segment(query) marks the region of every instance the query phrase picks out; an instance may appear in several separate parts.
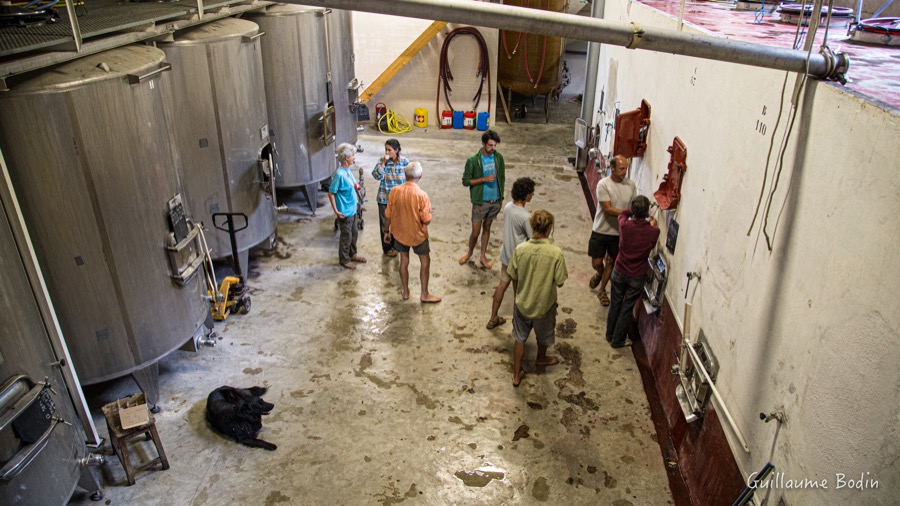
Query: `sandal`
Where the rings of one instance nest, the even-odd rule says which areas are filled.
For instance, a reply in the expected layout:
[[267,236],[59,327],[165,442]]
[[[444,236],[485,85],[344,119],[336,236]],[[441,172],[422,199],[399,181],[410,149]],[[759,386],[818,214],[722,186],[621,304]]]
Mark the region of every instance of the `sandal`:
[[493,329],[497,327],[506,323],[508,321],[504,318],[499,316],[495,319],[492,319],[487,323],[486,328],[489,330]]
[[601,305],[605,307],[610,305],[610,300],[606,292],[604,291],[598,293],[598,297],[600,301]]
[[589,284],[589,288],[591,289],[595,289],[600,283],[602,279],[602,277],[599,273],[595,273],[590,280]]
[[628,347],[632,346],[633,342],[630,338],[626,338],[626,340],[621,344],[612,344],[611,342],[611,347],[614,348],[619,348]]

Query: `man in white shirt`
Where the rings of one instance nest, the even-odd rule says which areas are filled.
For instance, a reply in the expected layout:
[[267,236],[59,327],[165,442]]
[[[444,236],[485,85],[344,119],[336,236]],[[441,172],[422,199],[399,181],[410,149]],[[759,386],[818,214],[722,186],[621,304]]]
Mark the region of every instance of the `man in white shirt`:
[[596,189],[598,206],[594,220],[588,247],[588,253],[592,260],[592,266],[596,272],[591,279],[589,285],[591,289],[599,287],[598,296],[602,306],[609,306],[610,302],[606,290],[618,252],[619,239],[618,216],[623,210],[628,208],[632,199],[636,194],[636,186],[634,182],[626,177],[628,166],[627,160],[622,155],[617,155],[610,162],[611,171],[610,175],[600,180]]

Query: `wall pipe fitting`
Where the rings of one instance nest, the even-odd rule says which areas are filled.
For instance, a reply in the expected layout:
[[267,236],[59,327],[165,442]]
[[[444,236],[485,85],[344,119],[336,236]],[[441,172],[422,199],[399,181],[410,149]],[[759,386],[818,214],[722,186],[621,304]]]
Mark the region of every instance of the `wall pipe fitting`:
[[625,47],[631,49],[642,49],[806,74],[815,78],[845,81],[845,73],[849,67],[849,59],[845,54],[828,51],[810,54],[808,64],[806,51],[768,46],[754,43],[704,35],[686,33],[641,26],[634,22],[626,24],[588,17],[468,0],[285,0],[290,3],[442,21],[583,40]]
[[728,423],[737,437],[745,452],[750,453],[750,449],[748,444],[735,422],[710,376],[706,370],[700,358],[694,349],[690,344],[686,343],[684,347],[691,355],[695,366],[702,374],[704,378],[709,385],[714,397],[719,402],[717,402]]

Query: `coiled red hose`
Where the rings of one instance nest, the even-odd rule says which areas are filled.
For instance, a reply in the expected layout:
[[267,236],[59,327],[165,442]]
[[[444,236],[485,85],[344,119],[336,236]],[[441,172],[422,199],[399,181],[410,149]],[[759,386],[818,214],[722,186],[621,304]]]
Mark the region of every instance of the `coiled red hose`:
[[456,37],[462,35],[469,35],[474,37],[478,43],[480,56],[476,76],[481,76],[479,87],[473,99],[474,103],[473,110],[477,109],[483,92],[485,80],[487,78],[488,88],[488,112],[490,112],[491,100],[490,61],[486,43],[480,32],[475,27],[461,27],[451,31],[444,40],[441,51],[439,67],[439,75],[436,102],[436,111],[440,115],[440,94],[443,87],[445,99],[450,109],[455,110],[449,100],[449,95],[451,91],[450,83],[453,79],[448,60],[448,52],[451,41]]

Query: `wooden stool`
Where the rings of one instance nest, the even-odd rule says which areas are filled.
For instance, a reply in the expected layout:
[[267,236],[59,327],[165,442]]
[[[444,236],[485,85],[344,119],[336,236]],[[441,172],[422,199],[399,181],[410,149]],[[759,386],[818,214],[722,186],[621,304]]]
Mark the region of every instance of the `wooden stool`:
[[[161,469],[166,471],[170,467],[157,431],[153,414],[148,413],[149,417],[149,422],[143,425],[127,429],[123,429],[120,422],[117,403],[114,402],[101,407],[106,420],[109,432],[110,441],[124,468],[129,486],[135,484],[134,472],[146,470],[158,464],[162,465]],[[130,460],[127,441],[142,435],[148,439],[152,439],[157,450],[159,457],[134,469]]]

